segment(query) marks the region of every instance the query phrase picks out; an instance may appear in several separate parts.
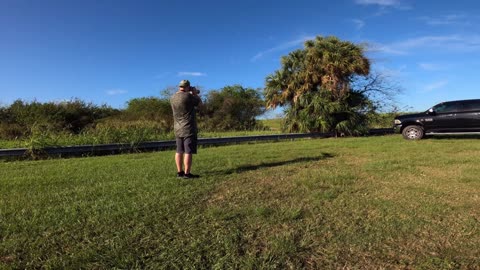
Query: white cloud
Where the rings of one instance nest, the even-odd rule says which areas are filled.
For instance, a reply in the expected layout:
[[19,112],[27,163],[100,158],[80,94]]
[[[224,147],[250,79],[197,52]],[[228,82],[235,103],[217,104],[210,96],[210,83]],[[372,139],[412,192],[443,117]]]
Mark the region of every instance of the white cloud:
[[369,52],[377,52],[389,54],[398,55],[403,55],[407,54],[407,52],[396,48],[391,45],[384,44],[373,42],[367,42],[368,46],[366,50]]
[[444,67],[437,64],[429,63],[418,63],[418,65],[421,69],[429,71],[434,71],[443,69]]
[[429,92],[443,87],[448,84],[448,81],[444,80],[440,81],[439,81],[431,83],[425,86],[424,89],[425,92]]
[[112,96],[117,95],[121,95],[127,93],[128,91],[120,89],[110,89],[112,90],[108,90],[106,91],[107,95]]
[[445,16],[437,17],[433,18],[435,17],[424,16],[419,18],[420,20],[425,22],[428,25],[435,26],[456,25],[466,25],[470,24],[466,21],[467,17],[467,16],[463,14],[450,14]]
[[177,76],[196,76],[194,77],[203,76],[207,76],[207,74],[206,73],[198,72],[178,72]]
[[440,46],[448,44],[460,43],[464,43],[464,39],[456,35],[450,35],[448,36],[429,36],[419,37],[411,39],[408,39],[404,41],[396,43],[395,46],[407,49],[420,47],[427,46]]
[[305,41],[314,39],[316,37],[314,36],[304,36],[300,38],[295,40],[288,41],[266,50],[262,51],[258,53],[253,57],[251,59],[252,63],[263,57],[264,55],[276,52],[281,51],[292,48],[304,43]]
[[402,77],[407,75],[408,74],[406,65],[402,65],[395,68],[391,68],[381,65],[377,67],[380,73],[388,77]]
[[357,29],[361,29],[365,26],[365,22],[363,20],[357,19],[353,19],[352,21],[355,25]]
[[426,36],[409,39],[389,44],[372,43],[369,49],[369,51],[386,53],[391,54],[403,55],[407,54],[413,50],[426,49],[432,49],[437,48],[443,50],[458,52],[468,52],[480,50],[480,36],[476,35],[448,35],[446,36]]
[[377,6],[379,7],[379,11],[373,15],[378,16],[384,15],[386,12],[387,14],[388,9],[409,10],[412,8],[406,4],[402,3],[401,0],[355,0],[355,3],[361,5],[372,5]]
[[400,5],[400,1],[398,0],[355,0],[355,3],[363,5],[371,5],[388,6],[398,6]]

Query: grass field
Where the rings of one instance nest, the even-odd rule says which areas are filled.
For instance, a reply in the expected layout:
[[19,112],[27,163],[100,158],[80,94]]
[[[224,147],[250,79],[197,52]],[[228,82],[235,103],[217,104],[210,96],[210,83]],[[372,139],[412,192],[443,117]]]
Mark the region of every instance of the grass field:
[[202,148],[194,158],[194,172],[203,175],[199,180],[176,179],[172,151],[111,156],[33,161],[0,162],[0,269],[38,268],[75,269],[328,269],[336,268],[351,269],[480,269],[480,140],[472,138],[406,141],[397,135],[380,137],[302,140]]
[[260,120],[260,121],[264,126],[269,128],[270,130],[280,132],[282,128],[282,123],[283,119],[279,118],[275,118],[277,119],[268,119]]

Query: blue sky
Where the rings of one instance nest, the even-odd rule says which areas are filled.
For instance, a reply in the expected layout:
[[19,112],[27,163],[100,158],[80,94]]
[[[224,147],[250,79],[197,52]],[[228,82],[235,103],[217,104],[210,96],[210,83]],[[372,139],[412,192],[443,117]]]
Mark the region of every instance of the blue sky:
[[411,110],[423,110],[441,101],[456,99],[480,98],[478,91],[480,79],[480,2],[474,1],[393,0],[279,1],[246,0],[240,1],[113,1],[68,0],[50,1],[0,0],[0,105],[7,105],[17,99],[47,101],[59,101],[77,98],[97,104],[105,103],[118,108],[124,107],[127,100],[135,97],[158,96],[163,89],[177,85],[180,80],[187,79],[207,91],[238,83],[245,87],[262,88],[266,77],[280,67],[280,57],[295,49],[302,47],[304,41],[319,35],[326,36],[333,35],[352,42],[369,44],[367,55],[373,62],[373,69],[387,75],[403,89],[403,94],[397,97],[399,107]]

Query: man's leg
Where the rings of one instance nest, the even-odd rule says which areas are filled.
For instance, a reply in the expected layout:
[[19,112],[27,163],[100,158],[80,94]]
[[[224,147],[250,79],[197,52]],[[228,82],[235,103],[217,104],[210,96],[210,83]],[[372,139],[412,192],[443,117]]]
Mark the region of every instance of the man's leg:
[[185,139],[185,143],[184,148],[185,146],[184,159],[184,164],[185,174],[186,178],[193,178],[200,177],[197,175],[191,175],[191,170],[192,164],[193,154],[196,154],[197,150],[197,138],[196,136],[192,136]]
[[182,171],[182,166],[184,149],[184,145],[183,138],[179,137],[176,137],[176,149],[175,160],[177,169],[177,173],[179,173],[179,175]]
[[[192,154],[184,154],[184,162],[185,174],[189,174],[191,169],[192,163]],[[177,166],[178,168],[178,165]]]
[[176,153],[175,156],[175,158],[177,170],[178,173],[182,172],[182,165],[183,157],[183,153]]

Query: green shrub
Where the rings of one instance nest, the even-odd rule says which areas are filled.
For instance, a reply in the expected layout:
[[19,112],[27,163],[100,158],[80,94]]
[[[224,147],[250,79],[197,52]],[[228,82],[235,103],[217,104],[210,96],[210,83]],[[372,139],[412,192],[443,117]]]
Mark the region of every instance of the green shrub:
[[[61,133],[65,131],[73,133],[78,133],[99,119],[118,114],[119,111],[106,105],[98,106],[74,98],[74,100],[56,103],[51,102],[42,103],[37,101],[27,102],[20,100],[16,100],[7,108],[3,108],[0,117],[0,121],[3,125],[1,129],[5,130],[0,135],[5,136],[12,136],[12,132],[16,136],[29,136],[33,126],[38,125],[44,127],[48,127],[48,131]],[[18,134],[19,129],[24,131]]]
[[153,123],[152,127],[161,127],[161,129],[168,130],[173,128],[173,120],[172,111],[170,103],[168,99],[162,99],[154,97],[145,97],[143,98],[136,98],[132,99],[128,102],[126,110],[124,112],[122,117],[128,120],[132,121],[145,120],[150,121]]
[[389,112],[385,113],[377,113],[371,114],[368,116],[369,126],[371,128],[389,128],[393,127],[393,124],[394,118],[403,113],[395,112]]
[[199,127],[206,130],[213,131],[242,130],[252,130],[257,128],[261,128],[261,125],[255,118],[265,112],[264,103],[261,97],[260,91],[250,88],[245,88],[239,85],[225,86],[219,91],[210,91],[205,101],[199,108]]
[[6,122],[0,122],[0,138],[10,140],[15,139],[21,137],[25,134],[25,128],[20,125],[15,123],[11,124],[10,124]]

